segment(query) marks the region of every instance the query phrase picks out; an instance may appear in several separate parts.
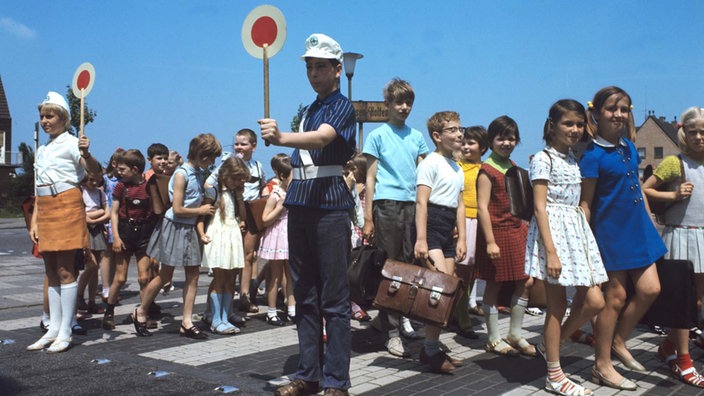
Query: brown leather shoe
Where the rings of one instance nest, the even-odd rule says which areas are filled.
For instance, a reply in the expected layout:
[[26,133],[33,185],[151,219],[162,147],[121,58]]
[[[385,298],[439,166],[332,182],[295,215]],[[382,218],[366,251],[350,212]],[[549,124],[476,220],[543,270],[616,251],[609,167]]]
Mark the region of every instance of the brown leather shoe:
[[298,379],[292,381],[288,384],[280,387],[276,389],[275,394],[277,396],[299,396],[312,395],[318,393],[319,389],[319,382],[310,382],[303,380]]
[[324,396],[348,396],[349,392],[346,390],[335,388],[326,388],[324,392]]
[[430,356],[427,355],[424,348],[422,348],[420,354],[420,361],[421,363],[429,365],[432,371],[436,373],[444,374],[448,374],[452,372],[456,367],[448,360],[446,355],[442,352],[439,352],[434,355]]
[[444,355],[447,361],[448,361],[455,367],[461,367],[463,364],[461,360],[454,358],[450,356],[445,352],[442,352]]

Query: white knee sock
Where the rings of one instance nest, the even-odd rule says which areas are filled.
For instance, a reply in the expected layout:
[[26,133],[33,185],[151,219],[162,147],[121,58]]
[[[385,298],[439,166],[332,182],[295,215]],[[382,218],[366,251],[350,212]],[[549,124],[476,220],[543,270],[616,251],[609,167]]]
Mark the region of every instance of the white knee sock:
[[496,305],[492,305],[485,308],[485,315],[488,338],[489,342],[491,343],[501,338],[499,333],[498,322],[498,308]]
[[[76,312],[77,292],[77,282],[73,282],[73,283],[61,285],[61,322],[58,335],[58,339],[71,339],[71,326],[72,318],[75,317]],[[54,316],[52,313],[52,319]]]
[[61,295],[61,290],[60,286],[48,286],[48,294],[50,322],[48,331],[44,336],[44,338],[56,338],[59,332],[60,327],[61,323],[62,314]]
[[528,300],[521,297],[513,296],[512,300],[511,313],[510,323],[509,328],[509,334],[512,338],[516,339],[520,339],[522,334],[522,326],[525,313],[525,310],[528,305]]

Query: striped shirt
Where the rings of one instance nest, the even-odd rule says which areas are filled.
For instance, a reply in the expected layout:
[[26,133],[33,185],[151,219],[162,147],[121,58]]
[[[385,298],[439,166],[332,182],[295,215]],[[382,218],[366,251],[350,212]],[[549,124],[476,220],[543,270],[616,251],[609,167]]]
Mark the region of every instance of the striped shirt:
[[[299,118],[305,118],[303,127],[301,132],[317,130],[323,124],[328,124],[335,129],[337,136],[334,140],[322,149],[308,150],[315,166],[334,165],[345,165],[354,153],[355,145],[355,125],[356,119],[353,107],[349,100],[337,90],[323,99],[317,99],[309,106],[303,109],[299,114]],[[354,207],[354,200],[341,175],[337,176],[305,180],[292,180],[288,187],[285,202],[286,207],[299,207],[316,208],[330,210],[342,210]],[[299,149],[295,149],[291,157],[291,164],[294,168],[302,167],[302,163]]]

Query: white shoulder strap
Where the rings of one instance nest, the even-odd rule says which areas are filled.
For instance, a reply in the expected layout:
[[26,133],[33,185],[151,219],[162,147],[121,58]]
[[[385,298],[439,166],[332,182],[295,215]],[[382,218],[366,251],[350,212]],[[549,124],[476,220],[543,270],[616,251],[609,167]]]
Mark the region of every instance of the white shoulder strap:
[[[308,150],[303,149],[299,149],[299,153],[304,167],[313,165],[313,161],[311,156]],[[298,132],[304,132],[304,127],[305,121],[307,117],[308,111],[308,106],[304,112],[299,125]]]

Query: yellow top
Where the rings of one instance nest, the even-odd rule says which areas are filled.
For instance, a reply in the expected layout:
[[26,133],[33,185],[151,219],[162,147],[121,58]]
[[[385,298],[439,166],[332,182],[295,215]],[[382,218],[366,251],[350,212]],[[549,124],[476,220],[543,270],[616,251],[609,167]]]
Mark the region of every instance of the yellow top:
[[662,181],[667,183],[681,178],[680,159],[676,156],[668,156],[661,162],[653,172],[654,175]]
[[477,193],[476,186],[478,173],[482,163],[471,163],[464,160],[461,160],[457,162],[464,172],[464,183],[463,200],[465,208],[465,216],[468,218],[477,218]]

